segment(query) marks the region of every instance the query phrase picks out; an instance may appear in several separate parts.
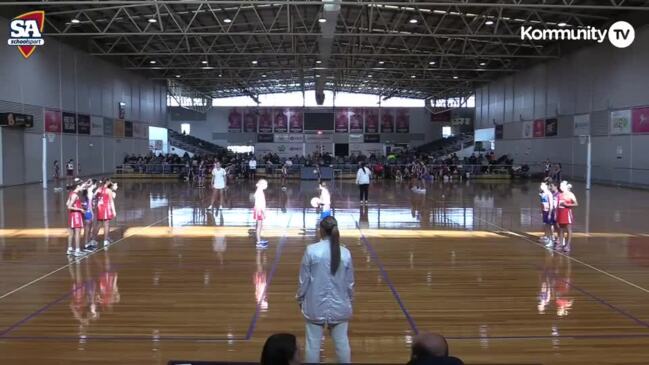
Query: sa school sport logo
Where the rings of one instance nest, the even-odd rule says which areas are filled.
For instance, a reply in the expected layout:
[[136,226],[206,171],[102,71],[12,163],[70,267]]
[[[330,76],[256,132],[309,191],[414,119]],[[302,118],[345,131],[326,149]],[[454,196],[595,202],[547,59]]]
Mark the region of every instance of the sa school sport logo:
[[32,11],[18,16],[11,20],[10,25],[10,37],[8,40],[8,45],[17,46],[19,51],[25,58],[29,58],[33,53],[37,46],[42,46],[45,42],[42,36],[45,20],[45,11]]

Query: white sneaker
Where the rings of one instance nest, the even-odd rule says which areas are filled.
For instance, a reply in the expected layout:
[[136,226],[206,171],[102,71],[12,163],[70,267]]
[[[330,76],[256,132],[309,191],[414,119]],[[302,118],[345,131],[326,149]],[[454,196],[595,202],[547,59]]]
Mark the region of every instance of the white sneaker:
[[72,247],[68,247],[67,250],[67,255],[72,255],[74,253],[74,249]]
[[104,240],[103,244],[104,246],[105,247],[106,247],[112,244],[112,242],[108,240]]
[[554,243],[552,239],[546,238],[545,239],[545,247],[546,247],[550,248],[554,246]]
[[72,254],[72,256],[79,257],[83,256],[87,253],[82,252],[84,251],[79,250],[75,250]]

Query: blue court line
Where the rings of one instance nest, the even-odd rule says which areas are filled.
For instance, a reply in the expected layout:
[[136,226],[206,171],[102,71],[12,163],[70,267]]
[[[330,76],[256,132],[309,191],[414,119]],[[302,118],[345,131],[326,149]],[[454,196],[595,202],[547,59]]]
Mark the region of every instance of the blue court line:
[[399,294],[388,275],[383,266],[376,252],[373,247],[367,239],[361,229],[358,223],[353,217],[356,227],[360,233],[360,238],[363,243],[368,250],[374,262],[378,268],[383,279],[388,286],[401,309],[409,324],[411,329],[415,335],[419,333],[418,329],[414,320],[408,311],[403,302]]
[[644,321],[632,314],[627,311],[612,304],[606,300],[592,293],[587,290],[580,287],[571,282],[558,277],[553,273],[551,271],[545,270],[535,265],[540,271],[547,273],[553,278],[566,284],[577,291],[586,296],[617,313],[629,319],[642,327],[649,328],[649,322]]

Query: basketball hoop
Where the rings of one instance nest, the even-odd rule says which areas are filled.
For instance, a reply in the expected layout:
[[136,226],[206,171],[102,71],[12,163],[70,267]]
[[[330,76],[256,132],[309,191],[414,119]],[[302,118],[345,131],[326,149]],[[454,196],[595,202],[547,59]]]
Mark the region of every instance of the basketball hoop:
[[582,145],[586,144],[587,141],[589,136],[587,135],[580,135],[579,138],[580,144]]
[[46,136],[48,140],[48,142],[53,143],[55,140],[56,134],[54,133],[48,133],[50,132],[46,133]]

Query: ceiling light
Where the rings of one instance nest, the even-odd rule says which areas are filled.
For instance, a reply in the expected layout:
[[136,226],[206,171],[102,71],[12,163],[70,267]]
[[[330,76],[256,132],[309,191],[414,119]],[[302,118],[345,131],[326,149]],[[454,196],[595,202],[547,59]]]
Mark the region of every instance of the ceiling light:
[[411,75],[410,77],[413,79],[417,78],[416,77],[416,75]]
[[254,65],[255,65],[259,62],[256,60],[254,60],[250,62]]
[[153,18],[149,18],[148,21],[150,23],[157,23],[157,19]]
[[218,76],[219,78],[222,77],[222,74],[219,74]]
[[318,74],[316,74],[315,77],[318,78],[321,76]]
[[182,76],[180,75],[175,75],[176,78],[180,78]]
[[485,23],[485,25],[493,25],[494,23],[494,21],[492,20],[487,20]]
[[561,22],[557,24],[559,27],[566,27],[568,24],[564,22]]
[[415,18],[413,18],[409,20],[409,23],[414,24],[418,23],[418,20]]
[[374,76],[370,74],[369,76],[368,74],[368,78],[372,78]]
[[453,76],[453,79],[457,79],[460,77],[456,76]]
[[75,18],[71,20],[71,23],[74,24],[79,24],[80,22],[80,20]]
[[487,65],[486,64],[486,62],[482,62],[478,65],[483,66]]
[[319,18],[318,21],[320,23],[326,23],[327,21],[327,19],[323,18]]
[[260,75],[263,77],[261,78],[265,78],[268,76],[265,74]]
[[158,63],[154,60],[149,61],[150,64],[154,64]]
[[317,60],[316,63],[316,64],[320,64],[323,62],[321,60]]
[[431,61],[430,60],[429,65],[434,65],[437,63],[435,61]]
[[380,65],[382,65],[386,62],[382,61],[379,61],[378,64]]
[[225,23],[231,23],[232,21],[231,19],[227,18],[226,18],[222,21]]
[[201,61],[202,64],[208,64],[208,61],[206,60]]

